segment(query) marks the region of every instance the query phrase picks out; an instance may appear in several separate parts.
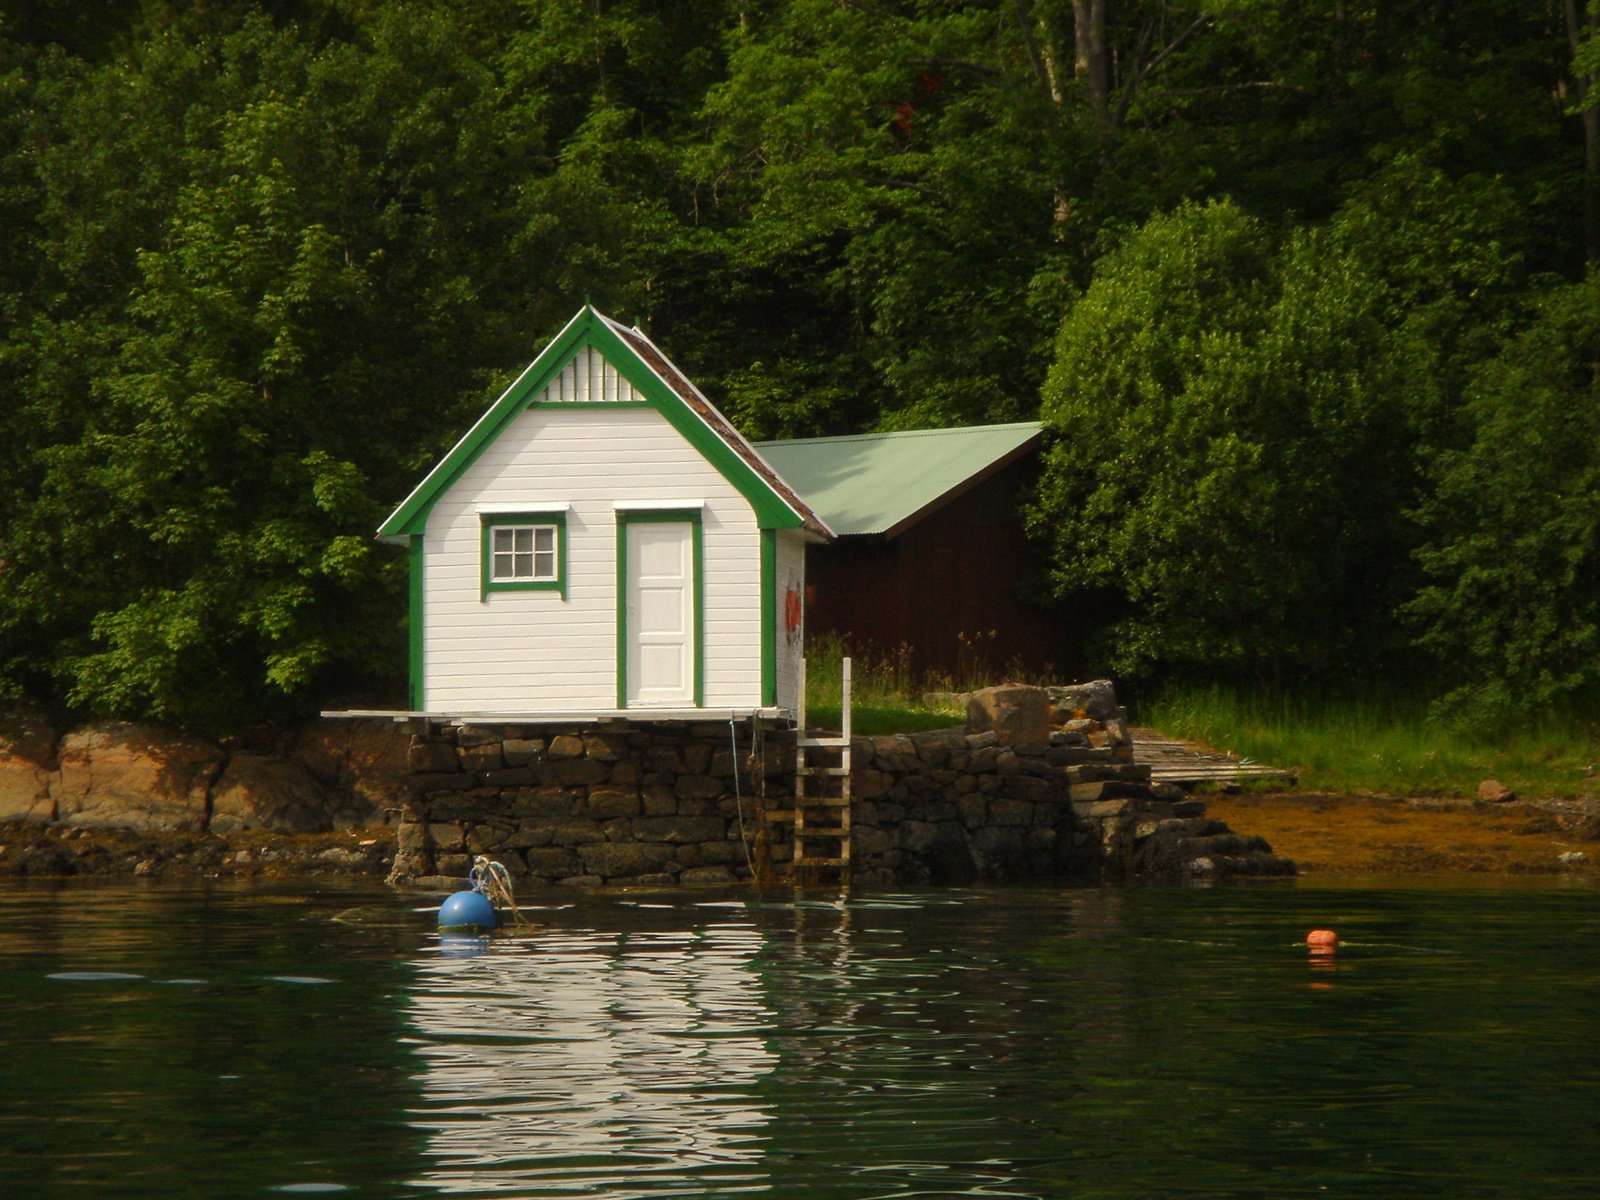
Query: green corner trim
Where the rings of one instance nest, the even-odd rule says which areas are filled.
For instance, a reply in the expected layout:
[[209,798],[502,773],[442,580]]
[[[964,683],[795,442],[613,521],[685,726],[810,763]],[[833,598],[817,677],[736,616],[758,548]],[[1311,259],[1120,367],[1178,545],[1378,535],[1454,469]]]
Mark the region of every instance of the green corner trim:
[[695,608],[693,660],[694,680],[694,702],[696,707],[704,707],[705,610],[704,597],[704,557],[703,528],[700,514],[696,511],[692,529],[692,555],[695,578],[693,595]]
[[616,651],[617,709],[627,709],[627,624],[626,620],[627,600],[628,522],[626,513],[619,511],[616,515]]
[[425,712],[424,655],[425,636],[424,619],[424,565],[423,538],[420,534],[411,537],[408,546],[409,579],[408,584],[408,664],[410,707],[413,712]]
[[763,528],[760,532],[760,639],[761,691],[763,705],[769,707],[776,706],[776,666],[777,662],[776,633],[777,622],[776,617],[776,531]]
[[[482,416],[379,529],[380,536],[421,534],[433,504],[472,464],[514,418],[538,398],[558,372],[585,344],[593,346],[637,391],[747,499],[763,529],[798,527],[803,521],[765,480],[687,405],[592,308],[585,306]],[[567,404],[549,404],[549,408],[574,407]]]
[[620,510],[616,512],[617,530],[616,650],[617,706],[619,710],[628,709],[627,659],[628,637],[627,615],[628,557],[628,525],[636,523],[688,523],[691,527],[692,540],[693,668],[693,705],[704,708],[705,646],[705,602],[703,516],[699,509],[678,510]]
[[[530,511],[518,513],[481,513],[480,570],[480,602],[486,602],[490,592],[539,591],[557,591],[563,601],[567,598],[568,565],[567,556],[568,537],[565,511]],[[495,528],[508,525],[536,525],[553,526],[556,530],[556,578],[552,580],[497,581],[492,578],[492,533]]]

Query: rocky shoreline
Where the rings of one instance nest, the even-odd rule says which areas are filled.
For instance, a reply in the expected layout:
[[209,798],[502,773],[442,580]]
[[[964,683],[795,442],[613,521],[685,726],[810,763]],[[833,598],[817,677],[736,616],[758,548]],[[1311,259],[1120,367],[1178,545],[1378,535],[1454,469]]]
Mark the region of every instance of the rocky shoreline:
[[151,724],[106,721],[60,733],[37,715],[10,713],[0,724],[0,876],[235,877],[338,874],[384,878],[392,867],[395,845],[393,821],[406,800],[410,732],[391,720],[323,720],[222,743]]
[[[339,876],[383,880],[394,871],[400,828],[419,767],[411,730],[392,720],[324,720],[225,744],[150,725],[106,721],[61,734],[41,720],[12,715],[0,721],[0,877],[258,878]],[[1168,795],[1170,829],[1202,819],[1248,831],[1312,874],[1376,872],[1600,873],[1600,802],[1415,798],[1248,792],[1193,800]],[[888,801],[882,771],[903,739],[872,739],[863,750],[863,832],[870,840],[872,810]],[[1080,817],[1101,818],[1124,802],[1111,794],[1119,784],[1088,781],[1071,785]],[[1135,873],[1160,874],[1159,863],[1129,860]],[[1134,842],[1135,856],[1157,842]]]
[[1304,876],[1418,875],[1559,876],[1600,880],[1600,800],[1519,798],[1495,803],[1474,798],[1247,791],[1209,797],[1211,813],[1267,838],[1279,852],[1294,858]]
[[131,876],[136,878],[235,879],[336,876],[372,878],[382,882],[392,868],[395,850],[392,830],[387,827],[316,834],[214,834],[183,832],[142,833],[127,829],[74,827],[28,821],[0,823],[0,877],[52,878],[107,876]]
[[[1206,797],[1210,814],[1267,839],[1278,852],[1296,860],[1304,878],[1379,875],[1569,876],[1600,879],[1600,811],[1567,812],[1574,805],[1528,801],[1496,807],[1471,800],[1449,801],[1431,797],[1246,792]],[[177,831],[151,833],[12,820],[0,824],[0,878],[296,879],[338,878],[383,881],[393,869],[396,846],[392,825],[305,835],[255,831],[228,835]],[[455,881],[451,876],[416,881],[438,890]]]

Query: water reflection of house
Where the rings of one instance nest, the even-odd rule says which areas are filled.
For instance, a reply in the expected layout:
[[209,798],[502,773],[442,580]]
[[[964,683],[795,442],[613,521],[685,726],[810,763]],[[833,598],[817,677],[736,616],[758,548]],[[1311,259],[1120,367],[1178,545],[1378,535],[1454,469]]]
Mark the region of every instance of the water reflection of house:
[[481,954],[423,960],[409,1006],[422,1071],[422,1103],[411,1122],[426,1135],[433,1166],[418,1185],[446,1192],[475,1192],[536,1185],[542,1194],[559,1194],[564,1182],[574,1191],[621,1196],[685,1188],[761,1186],[764,1131],[770,1117],[757,1102],[754,1084],[777,1065],[764,1039],[772,1024],[751,965],[761,940],[754,927],[723,923],[685,932],[549,932],[532,944],[500,941]]

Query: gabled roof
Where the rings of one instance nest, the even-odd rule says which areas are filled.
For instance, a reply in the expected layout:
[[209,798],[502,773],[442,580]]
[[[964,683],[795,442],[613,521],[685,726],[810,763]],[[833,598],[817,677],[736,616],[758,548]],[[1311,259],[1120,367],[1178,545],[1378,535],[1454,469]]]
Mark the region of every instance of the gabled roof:
[[644,401],[657,410],[749,501],[762,528],[802,528],[822,538],[834,534],[785,480],[641,331],[625,327],[586,305],[529,365],[380,527],[379,537],[393,538],[422,533],[431,507],[515,416],[532,404],[585,347],[593,347]]
[[1043,428],[1037,421],[1011,424],[763,442],[757,445],[761,453],[839,536],[870,534],[894,536],[1023,455],[1038,442]]

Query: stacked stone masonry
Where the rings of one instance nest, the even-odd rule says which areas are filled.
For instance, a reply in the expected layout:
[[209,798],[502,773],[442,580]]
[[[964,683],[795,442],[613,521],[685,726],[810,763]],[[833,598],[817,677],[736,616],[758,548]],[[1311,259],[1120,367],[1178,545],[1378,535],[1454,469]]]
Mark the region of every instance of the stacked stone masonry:
[[[738,722],[433,727],[411,739],[411,790],[397,832],[394,882],[464,878],[476,854],[500,861],[521,881],[565,885],[719,883],[747,879],[767,861],[780,878],[789,859],[788,826],[762,820],[759,813],[793,805],[794,732],[779,725]],[[1262,839],[1240,837],[1204,815],[1204,804],[1170,785],[1151,785],[1149,767],[1132,762],[1132,745],[1121,710],[1102,718],[1070,715],[1038,742],[1006,746],[998,733],[949,731],[856,739],[852,746],[852,881],[865,884],[944,884],[1006,879],[1151,875],[1290,874],[1294,865],[1273,855]],[[762,745],[758,769],[751,744]]]

